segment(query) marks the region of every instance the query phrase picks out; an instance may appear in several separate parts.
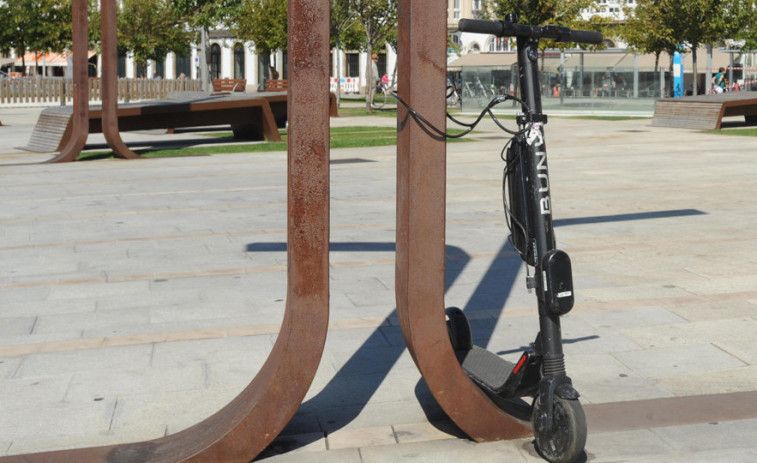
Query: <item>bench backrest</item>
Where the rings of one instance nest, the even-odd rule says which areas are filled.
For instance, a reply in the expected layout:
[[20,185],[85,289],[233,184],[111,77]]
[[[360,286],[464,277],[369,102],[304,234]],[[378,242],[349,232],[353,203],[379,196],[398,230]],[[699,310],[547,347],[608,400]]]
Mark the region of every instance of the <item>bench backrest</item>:
[[213,79],[213,87],[214,91],[220,91],[243,92],[246,90],[246,79],[231,79],[225,78],[223,79]]
[[288,90],[288,81],[285,79],[268,79],[265,83],[264,91],[284,91]]

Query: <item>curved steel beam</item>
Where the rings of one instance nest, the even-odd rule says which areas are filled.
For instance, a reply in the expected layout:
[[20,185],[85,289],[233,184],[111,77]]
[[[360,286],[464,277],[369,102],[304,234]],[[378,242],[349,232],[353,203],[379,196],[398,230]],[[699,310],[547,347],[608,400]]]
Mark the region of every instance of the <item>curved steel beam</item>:
[[87,141],[89,129],[89,97],[88,64],[87,58],[88,52],[88,13],[86,0],[72,0],[73,77],[73,110],[71,126],[71,133],[65,146],[58,154],[46,162],[48,163],[67,162],[73,161],[79,156]]
[[57,451],[0,458],[0,463],[37,462],[63,463],[102,462],[118,463],[149,462],[249,462],[267,446],[285,426],[299,407],[315,375],[324,347],[328,324],[329,178],[329,55],[329,0],[289,0],[289,55],[290,59],[288,175],[288,282],[286,311],[278,337],[269,358],[253,381],[231,402],[209,418],[179,433],[155,440],[129,444]]
[[117,156],[126,159],[137,159],[142,158],[126,146],[121,137],[118,125],[118,117],[117,113],[118,105],[117,44],[116,0],[101,0],[101,37],[102,79],[102,132],[108,144]]
[[[444,141],[433,138],[410,119],[407,111],[398,104],[397,219],[396,298],[400,323],[408,349],[433,395],[452,420],[475,441],[485,441],[523,437],[532,433],[528,426],[503,412],[468,378],[459,365],[449,340],[444,315],[446,147]],[[399,89],[401,97],[437,127],[445,127],[446,0],[411,1],[399,0]]]

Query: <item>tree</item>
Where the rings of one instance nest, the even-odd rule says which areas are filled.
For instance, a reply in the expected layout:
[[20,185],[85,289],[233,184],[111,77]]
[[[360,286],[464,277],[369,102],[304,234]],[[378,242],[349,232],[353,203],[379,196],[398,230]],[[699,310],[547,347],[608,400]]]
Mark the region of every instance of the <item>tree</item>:
[[[506,14],[514,13],[519,16],[519,23],[533,25],[544,25],[551,24],[572,27],[581,21],[581,10],[592,6],[593,0],[497,0],[490,7],[492,15],[497,18],[504,18]],[[489,7],[485,11],[488,16]]]
[[354,12],[365,33],[365,50],[367,54],[366,77],[367,81],[366,104],[366,111],[371,113],[371,103],[376,90],[375,81],[377,76],[373,76],[372,63],[372,55],[377,45],[386,43],[390,36],[392,30],[397,28],[397,0],[349,0],[350,7]]
[[349,37],[344,36],[353,28],[356,23],[356,18],[354,12],[349,9],[349,0],[330,0],[330,42],[331,48],[336,50],[336,56],[337,60],[336,67],[337,89],[336,93],[337,105],[340,103],[341,91],[341,64],[340,60],[341,50],[345,43],[345,38],[349,42]]
[[287,10],[287,2],[282,0],[244,0],[240,5],[231,28],[237,37],[254,43],[256,53],[260,55],[268,55],[287,48]]
[[664,7],[662,0],[639,0],[635,9],[629,8],[624,9],[627,18],[626,23],[620,30],[620,35],[630,48],[642,53],[650,53],[655,55],[655,70],[657,70],[660,54],[665,51],[672,57],[679,44],[672,29],[663,12]]
[[27,51],[41,52],[52,51],[62,51],[70,46],[71,40],[71,3],[52,0],[6,0],[0,7],[0,32],[0,51],[7,52],[13,50],[21,56],[23,71],[27,71],[24,56]]
[[[597,30],[601,28],[601,24],[582,21],[581,10],[594,5],[594,0],[496,0],[491,7],[491,15],[497,18],[503,18],[507,15],[513,13],[518,15],[519,24],[538,25],[545,25],[549,24],[581,29]],[[540,40],[539,47],[542,51],[548,48],[566,48],[569,44],[562,43],[558,44],[549,40]],[[482,15],[489,16],[489,8],[482,11]],[[544,66],[544,53],[542,53],[542,69]]]
[[190,29],[200,36],[201,61],[200,72],[200,78],[201,86],[204,90],[208,90],[209,84],[210,49],[207,39],[211,28],[229,24],[234,16],[239,10],[240,0],[169,0],[174,10],[189,23]]
[[732,31],[730,27],[732,23],[729,19],[729,12],[731,8],[727,0],[666,0],[668,17],[673,21],[673,28],[677,33],[680,43],[685,43],[692,53],[693,65],[693,95],[698,94],[697,69],[697,51],[700,45],[711,44],[726,38]]
[[184,27],[185,21],[172,6],[168,0],[123,0],[122,10],[118,16],[118,43],[121,48],[132,52],[135,61],[143,76],[148,60],[162,60],[169,51],[179,52],[186,49],[194,39],[194,35]]
[[639,0],[637,7],[631,14],[622,34],[628,43],[641,51],[659,54],[663,51],[669,52],[672,68],[672,56],[675,51],[688,49],[692,53],[693,63],[693,93],[698,94],[697,69],[697,50],[701,45],[712,44],[731,35],[738,34],[738,20],[739,0]]
[[743,50],[750,51],[757,49],[757,4],[752,0],[737,0],[732,3],[732,16],[734,23],[734,27],[735,31],[732,37],[736,41],[741,43],[738,46]]

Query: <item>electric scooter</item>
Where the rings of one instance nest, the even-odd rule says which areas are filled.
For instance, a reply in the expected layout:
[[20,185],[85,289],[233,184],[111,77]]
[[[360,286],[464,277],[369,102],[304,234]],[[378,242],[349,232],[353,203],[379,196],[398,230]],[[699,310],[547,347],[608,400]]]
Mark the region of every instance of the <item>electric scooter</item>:
[[537,449],[545,459],[553,463],[572,463],[583,453],[587,432],[585,415],[579,400],[579,396],[566,372],[561,336],[560,317],[572,309],[574,302],[571,261],[567,253],[556,248],[552,217],[552,207],[544,132],[547,116],[542,113],[538,69],[538,44],[541,39],[563,42],[600,44],[602,39],[601,33],[575,30],[557,26],[533,26],[518,24],[516,15],[508,15],[505,21],[459,20],[459,31],[492,34],[499,37],[516,37],[521,98],[522,113],[516,117],[519,128],[503,154],[506,165],[503,176],[503,196],[512,245],[526,264],[534,269],[533,277],[527,276],[527,288],[536,290],[540,329],[530,350],[524,352],[516,363],[512,363],[483,348],[473,345],[471,328],[463,312],[454,306],[446,309],[448,332],[457,357],[464,371],[494,402],[502,406],[503,399],[533,396],[531,416]]

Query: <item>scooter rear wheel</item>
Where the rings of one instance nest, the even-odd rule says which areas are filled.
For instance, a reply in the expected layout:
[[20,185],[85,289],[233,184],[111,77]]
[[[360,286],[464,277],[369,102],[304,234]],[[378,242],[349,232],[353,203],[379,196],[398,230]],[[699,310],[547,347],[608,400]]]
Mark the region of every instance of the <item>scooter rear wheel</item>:
[[447,327],[451,342],[454,350],[469,350],[473,347],[471,327],[463,311],[456,307],[450,307],[445,310]]
[[564,399],[554,394],[553,403],[553,421],[551,433],[546,431],[539,417],[543,410],[538,395],[533,407],[532,420],[537,450],[546,460],[552,463],[573,463],[583,452],[585,446],[587,433],[586,418],[580,402],[576,399]]

